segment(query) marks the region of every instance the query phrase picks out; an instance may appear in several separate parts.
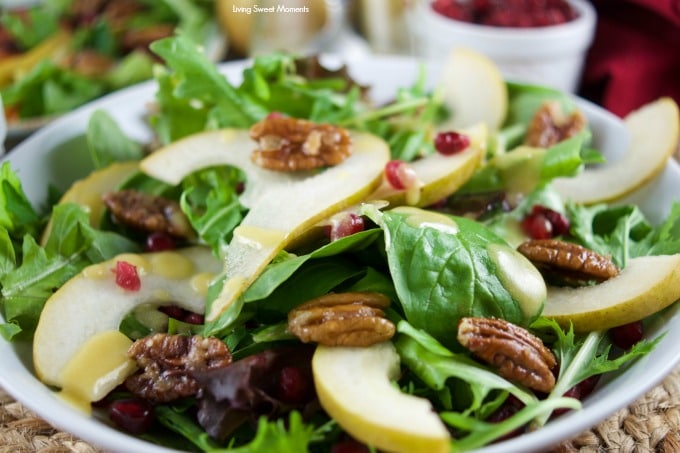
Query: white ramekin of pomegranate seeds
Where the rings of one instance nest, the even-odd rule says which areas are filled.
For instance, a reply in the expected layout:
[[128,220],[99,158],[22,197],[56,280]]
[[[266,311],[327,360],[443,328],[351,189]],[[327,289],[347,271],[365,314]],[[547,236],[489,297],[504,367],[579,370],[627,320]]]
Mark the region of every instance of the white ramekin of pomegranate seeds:
[[586,53],[593,39],[596,22],[596,12],[588,0],[419,0],[414,3],[407,16],[416,54],[430,59],[442,59],[455,47],[467,47],[489,56],[499,67],[505,77],[515,80],[541,84],[571,92],[576,92]]

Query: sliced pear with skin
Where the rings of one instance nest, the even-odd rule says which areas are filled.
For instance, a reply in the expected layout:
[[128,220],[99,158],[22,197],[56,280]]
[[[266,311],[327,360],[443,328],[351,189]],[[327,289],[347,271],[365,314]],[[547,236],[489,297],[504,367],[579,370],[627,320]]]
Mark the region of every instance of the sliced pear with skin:
[[437,127],[441,130],[466,128],[481,122],[485,123],[490,131],[496,131],[503,123],[508,111],[508,93],[506,84],[499,69],[491,59],[482,54],[467,48],[454,48],[449,54],[446,59],[439,84],[441,88],[443,104],[450,110],[451,116],[444,124]]
[[[33,357],[36,373],[43,382],[59,387],[70,387],[63,379],[68,377],[68,366],[74,358],[93,338],[111,331],[117,331],[123,318],[137,307],[144,305],[175,305],[197,313],[204,313],[208,282],[221,271],[221,262],[213,256],[209,248],[197,246],[190,248],[142,254],[123,254],[102,263],[89,266],[62,286],[48,299],[42,312],[36,329],[33,344]],[[125,261],[136,266],[141,283],[140,289],[136,291],[126,290],[116,284],[116,261]],[[114,380],[109,380],[111,385],[115,384]]]
[[256,199],[265,191],[274,190],[280,186],[312,176],[313,172],[281,172],[264,169],[252,162],[251,156],[257,145],[250,137],[247,129],[222,129],[194,134],[172,143],[156,151],[141,161],[140,168],[144,173],[168,184],[177,185],[187,176],[196,171],[213,166],[228,165],[236,167],[243,171],[247,178],[244,191],[240,197],[241,204],[250,208]]
[[[127,161],[129,162],[117,162],[100,169],[94,171],[84,178],[74,183],[63,195],[58,203],[75,203],[86,208],[88,211],[90,224],[96,229],[100,224],[105,207],[102,197],[104,194],[113,190],[127,178],[138,170],[138,162]],[[44,245],[49,235],[51,228],[51,219],[43,233],[40,244]]]
[[455,192],[472,176],[483,160],[486,148],[487,128],[485,124],[481,123],[475,126],[459,132],[470,136],[470,146],[466,149],[453,155],[443,155],[439,153],[435,153],[409,163],[415,174],[420,185],[412,190],[402,190],[393,188],[385,178],[380,188],[369,197],[370,200],[384,200],[389,202],[391,206],[410,205],[421,207],[429,206],[441,200]]
[[626,116],[624,124],[630,136],[630,142],[625,154],[618,160],[598,167],[588,168],[573,178],[559,178],[553,181],[554,188],[565,198],[577,203],[592,204],[617,200],[633,192],[653,179],[661,172],[676,149],[680,135],[680,117],[677,104],[671,98],[662,98],[640,108]]
[[400,376],[399,357],[391,341],[363,348],[318,346],[313,356],[312,367],[316,391],[323,409],[345,430],[357,439],[381,451],[400,453],[447,453],[451,451],[449,432],[426,399],[403,393],[391,382]]
[[365,133],[352,133],[353,152],[344,162],[313,176],[264,192],[234,231],[232,240],[225,250],[225,274],[227,278],[220,293],[210,306],[206,315],[206,321],[214,321],[236,302],[245,289],[254,281],[268,263],[295,238],[322,220],[366,198],[381,183],[383,170],[390,157],[388,145],[379,137]]
[[625,268],[615,277],[596,285],[574,288],[549,286],[547,298],[542,315],[554,319],[566,328],[572,322],[575,331],[583,332],[607,329],[643,319],[665,308],[680,299],[680,254],[633,258],[629,260]]

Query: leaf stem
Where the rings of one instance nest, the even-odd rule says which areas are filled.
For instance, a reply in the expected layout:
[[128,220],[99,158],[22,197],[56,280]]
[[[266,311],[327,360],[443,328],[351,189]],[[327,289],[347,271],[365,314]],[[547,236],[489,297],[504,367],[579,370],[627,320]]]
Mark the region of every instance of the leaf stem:
[[[559,378],[555,386],[549,395],[547,399],[557,398],[561,397],[574,385],[578,383],[579,376],[584,368],[587,367],[595,354],[600,343],[605,334],[605,331],[595,331],[589,333],[580,347],[578,351]],[[534,419],[531,423],[530,429],[536,429],[542,427],[547,422],[553,412],[551,411],[542,414]]]
[[374,120],[384,117],[400,113],[407,110],[424,106],[430,102],[430,99],[423,97],[405,101],[396,102],[375,110],[371,110],[344,120],[339,123],[343,126],[347,126],[359,124],[363,122]]

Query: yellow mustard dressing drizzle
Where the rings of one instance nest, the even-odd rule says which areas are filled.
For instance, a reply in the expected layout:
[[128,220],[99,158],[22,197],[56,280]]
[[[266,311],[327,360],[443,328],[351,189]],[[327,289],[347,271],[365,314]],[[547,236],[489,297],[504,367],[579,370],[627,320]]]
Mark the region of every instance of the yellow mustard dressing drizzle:
[[497,275],[503,286],[519,304],[525,317],[535,316],[540,310],[547,297],[547,289],[543,278],[539,272],[528,259],[512,248],[501,244],[489,244],[487,248],[490,258],[497,267]]
[[151,268],[150,263],[142,256],[137,254],[129,253],[123,253],[113,258],[112,261],[114,263],[113,268],[115,268],[115,263],[119,261],[124,261],[130,264],[135,266],[139,275],[144,275],[149,273]]
[[458,226],[454,219],[446,215],[413,207],[405,206],[394,208],[393,211],[395,212],[409,215],[405,221],[411,226],[418,228],[432,228],[450,234],[457,234],[459,230]]
[[156,275],[173,280],[177,280],[189,278],[194,272],[195,267],[191,260],[176,252],[166,251],[149,255],[148,260],[150,264],[150,272]]
[[83,275],[85,278],[96,279],[104,279],[108,277],[113,277],[113,269],[111,263],[107,262],[103,262],[105,263],[94,264],[87,267],[83,269]]
[[279,230],[248,225],[242,225],[234,229],[233,239],[256,249],[269,248],[276,246],[284,241],[287,233]]
[[60,396],[78,408],[89,408],[89,403],[101,399],[133,373],[136,368],[135,362],[127,357],[127,350],[133,342],[119,331],[106,331],[97,334],[87,341],[65,366],[60,376],[62,389]]
[[206,318],[207,321],[212,321],[217,319],[222,312],[226,310],[233,301],[230,295],[236,293],[241,293],[246,285],[246,279],[240,276],[235,276],[230,278],[225,282],[219,297],[214,301]]
[[215,274],[208,272],[202,272],[204,273],[199,273],[193,276],[190,281],[190,285],[194,291],[200,295],[204,296],[207,294],[208,288],[211,282],[214,278]]

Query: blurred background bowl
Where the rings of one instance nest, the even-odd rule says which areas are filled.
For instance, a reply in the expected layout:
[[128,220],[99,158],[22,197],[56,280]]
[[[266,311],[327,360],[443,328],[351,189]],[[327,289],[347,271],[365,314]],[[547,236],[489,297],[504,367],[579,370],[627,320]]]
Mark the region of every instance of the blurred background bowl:
[[451,19],[433,10],[431,0],[419,0],[411,6],[406,15],[407,25],[412,36],[414,51],[417,55],[430,59],[442,59],[455,47],[471,48],[488,56],[496,63],[506,78],[531,83],[536,83],[570,92],[577,90],[587,51],[592,42],[596,24],[596,12],[587,0],[567,0],[578,15],[573,19],[562,24],[538,27],[518,28],[482,25]]

